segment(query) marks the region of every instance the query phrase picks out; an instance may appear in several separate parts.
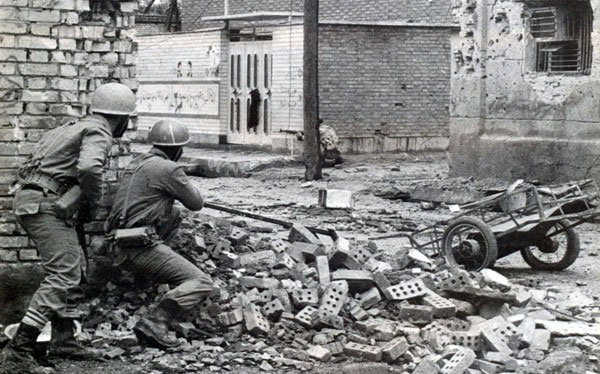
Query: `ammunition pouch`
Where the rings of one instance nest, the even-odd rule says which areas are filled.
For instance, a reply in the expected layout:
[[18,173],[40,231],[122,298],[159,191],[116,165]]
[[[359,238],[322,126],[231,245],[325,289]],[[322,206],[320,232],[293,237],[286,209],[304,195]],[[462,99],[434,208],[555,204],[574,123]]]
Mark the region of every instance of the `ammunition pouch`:
[[142,227],[122,229],[117,229],[114,234],[114,242],[118,247],[125,248],[138,247],[147,246],[153,243],[157,238],[156,229],[152,226],[142,226]]
[[129,249],[136,249],[153,245],[158,237],[153,226],[144,226],[142,227],[115,230],[108,238],[107,253],[113,261],[113,266],[121,266],[128,258]]

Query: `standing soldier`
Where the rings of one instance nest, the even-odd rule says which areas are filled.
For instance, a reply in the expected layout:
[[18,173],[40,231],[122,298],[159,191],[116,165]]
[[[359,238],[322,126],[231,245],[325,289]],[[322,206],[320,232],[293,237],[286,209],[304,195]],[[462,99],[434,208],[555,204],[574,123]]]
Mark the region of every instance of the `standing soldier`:
[[130,115],[134,112],[136,99],[134,94],[127,86],[117,83],[109,83],[98,87],[93,96],[90,108],[91,115],[49,131],[43,136],[31,158],[19,171],[19,179],[13,205],[17,219],[36,246],[46,275],[35,292],[15,335],[0,354],[0,368],[14,373],[31,372],[51,373],[53,368],[41,366],[32,355],[38,335],[47,322],[52,321],[52,337],[48,355],[78,358],[93,356],[93,352],[82,347],[75,339],[73,334],[77,300],[81,298],[82,292],[79,287],[82,271],[81,266],[82,252],[75,227],[76,213],[82,203],[93,204],[101,198],[102,169],[115,138],[121,137],[126,130]]
[[181,312],[188,311],[212,293],[213,289],[212,279],[193,264],[172,250],[164,241],[169,239],[176,231],[180,222],[179,210],[173,206],[174,200],[178,200],[187,208],[194,211],[202,209],[204,202],[200,191],[192,185],[181,166],[176,161],[181,157],[183,146],[189,142],[189,133],[186,126],[176,121],[162,120],[153,125],[147,139],[153,146],[149,152],[138,156],[128,166],[125,171],[115,198],[114,204],[105,225],[105,232],[114,239],[109,246],[114,265],[119,266],[138,275],[145,275],[157,283],[168,283],[176,287],[166,293],[155,309],[148,315],[141,318],[134,328],[136,335],[148,344],[164,348],[178,346],[178,341],[169,331],[169,325]]

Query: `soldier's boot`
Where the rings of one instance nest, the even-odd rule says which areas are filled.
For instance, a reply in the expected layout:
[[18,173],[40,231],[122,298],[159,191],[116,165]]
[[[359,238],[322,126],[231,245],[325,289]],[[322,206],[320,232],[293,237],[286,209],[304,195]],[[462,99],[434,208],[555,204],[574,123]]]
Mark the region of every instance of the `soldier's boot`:
[[175,313],[171,308],[168,308],[161,304],[151,313],[146,317],[142,317],[136,324],[133,329],[134,332],[140,341],[142,341],[151,346],[163,349],[175,347],[179,345],[180,343],[171,331],[169,331],[169,324],[173,321]]
[[48,350],[48,358],[66,358],[76,360],[84,360],[99,359],[102,357],[102,353],[98,350],[84,347],[75,339],[75,324],[73,319],[69,318],[59,318],[52,320],[52,336]]
[[18,328],[14,336],[0,353],[0,374],[24,373],[31,374],[51,374],[56,372],[53,367],[41,365],[33,356],[37,338],[41,331],[36,327],[21,323]]

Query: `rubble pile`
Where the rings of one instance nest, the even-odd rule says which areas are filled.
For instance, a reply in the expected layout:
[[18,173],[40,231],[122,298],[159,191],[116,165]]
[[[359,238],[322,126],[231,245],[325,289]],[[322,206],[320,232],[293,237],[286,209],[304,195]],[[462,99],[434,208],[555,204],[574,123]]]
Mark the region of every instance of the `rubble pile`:
[[513,284],[497,272],[487,269],[479,273],[470,273],[457,268],[448,268],[440,258],[431,258],[414,249],[403,251],[401,256],[387,262],[373,243],[350,242],[342,238],[326,244],[301,225],[294,225],[287,238],[276,238],[270,229],[251,227],[221,219],[206,220],[193,215],[184,220],[180,234],[172,243],[175,249],[213,277],[218,291],[176,325],[175,330],[182,343],[179,347],[165,351],[140,347],[132,330],[137,320],[161,294],[168,291],[168,285],[134,291],[136,281],[126,274],[113,280],[89,303],[85,303],[83,330],[79,337],[83,342],[104,348],[108,358],[128,357],[162,370],[193,371],[201,369],[235,371],[236,365],[256,366],[267,372],[280,367],[308,370],[324,363],[355,361],[386,362],[394,372],[420,374],[539,373],[538,368],[553,366],[561,373],[561,365],[582,364],[597,365],[600,354],[600,324],[586,322],[598,317],[598,308],[585,308],[579,301],[563,303],[560,311],[549,304],[561,295],[532,282]]

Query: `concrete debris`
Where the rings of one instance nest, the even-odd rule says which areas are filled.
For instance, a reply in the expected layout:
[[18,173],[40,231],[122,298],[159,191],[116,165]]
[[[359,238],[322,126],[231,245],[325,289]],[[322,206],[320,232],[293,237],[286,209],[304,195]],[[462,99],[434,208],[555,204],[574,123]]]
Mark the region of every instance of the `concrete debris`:
[[[142,315],[146,315],[160,295],[168,291],[169,287],[139,289],[127,273],[100,288],[94,300],[82,304],[83,328],[78,337],[82,343],[103,349],[106,358],[130,357],[134,361],[149,362],[164,370],[211,371],[237,371],[235,365],[252,365],[267,373],[287,368],[306,371],[327,363],[356,360],[373,362],[409,374],[518,373],[552,358],[556,349],[573,348],[600,361],[600,324],[576,321],[577,313],[585,313],[582,308],[565,309],[559,321],[556,313],[539,306],[553,293],[542,293],[540,284],[512,284],[498,272],[486,269],[480,273],[448,268],[441,260],[418,251],[406,251],[407,262],[420,271],[398,267],[394,259],[385,259],[374,245],[339,238],[334,242],[322,241],[303,226],[295,225],[286,239],[268,234],[262,235],[218,221],[203,223],[197,219],[186,218],[172,246],[180,253],[212,276],[220,291],[182,318],[174,328],[182,344],[166,351],[140,346],[131,329]],[[138,291],[123,293],[124,288]]]
[[318,192],[318,205],[325,208],[334,209],[350,209],[354,207],[354,199],[352,191],[331,189],[320,189]]

